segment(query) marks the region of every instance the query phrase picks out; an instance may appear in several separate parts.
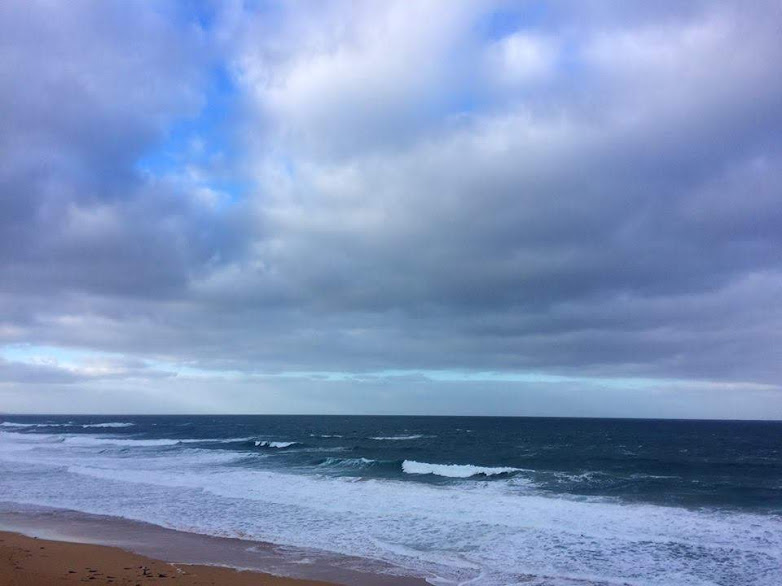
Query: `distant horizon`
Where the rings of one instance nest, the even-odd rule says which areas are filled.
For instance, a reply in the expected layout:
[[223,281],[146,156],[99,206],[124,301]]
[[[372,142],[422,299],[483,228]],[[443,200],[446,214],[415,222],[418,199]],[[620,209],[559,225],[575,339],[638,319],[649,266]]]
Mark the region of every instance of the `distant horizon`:
[[277,417],[395,417],[470,418],[549,419],[580,419],[662,421],[709,421],[732,422],[773,422],[782,423],[782,419],[743,419],[658,417],[584,416],[532,415],[513,415],[425,414],[339,413],[202,413],[36,413],[6,413],[0,412],[0,417],[98,417],[102,418],[113,417],[248,417],[260,416]]

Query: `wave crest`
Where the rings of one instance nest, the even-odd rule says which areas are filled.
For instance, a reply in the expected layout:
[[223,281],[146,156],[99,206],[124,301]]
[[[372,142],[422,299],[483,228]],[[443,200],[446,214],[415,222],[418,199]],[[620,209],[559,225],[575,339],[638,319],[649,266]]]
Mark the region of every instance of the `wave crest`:
[[427,475],[434,475],[452,478],[468,478],[474,476],[490,476],[508,474],[522,470],[518,468],[506,467],[483,467],[471,465],[451,464],[437,464],[408,460],[404,460],[402,464],[403,472],[408,474]]
[[330,457],[321,462],[318,466],[323,467],[335,467],[358,468],[366,467],[376,463],[376,460],[360,457],[362,458],[340,458]]
[[73,435],[61,436],[59,441],[71,445],[84,447],[97,446],[147,447],[153,447],[174,446],[183,442],[177,439],[136,439],[128,438],[98,437],[83,434],[81,435]]
[[287,448],[298,444],[298,442],[282,442],[276,441],[258,440],[254,442],[255,447],[278,448]]

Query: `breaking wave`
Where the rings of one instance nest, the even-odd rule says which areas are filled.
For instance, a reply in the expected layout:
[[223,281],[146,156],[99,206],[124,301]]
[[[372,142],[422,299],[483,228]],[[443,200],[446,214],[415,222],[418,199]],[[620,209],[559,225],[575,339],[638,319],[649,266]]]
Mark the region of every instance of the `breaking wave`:
[[362,458],[335,458],[331,457],[326,459],[318,464],[319,467],[334,467],[357,468],[361,468],[373,465],[378,461],[371,459],[360,457]]
[[5,422],[0,423],[0,427],[19,428],[34,428],[41,427],[45,428],[54,427],[71,427],[74,425],[70,423],[21,423],[5,421]]
[[286,448],[290,447],[294,445],[298,445],[298,442],[291,441],[291,442],[270,441],[264,440],[258,440],[254,442],[255,447],[276,448]]
[[81,436],[69,436],[62,437],[61,441],[67,444],[86,447],[98,445],[133,447],[152,447],[173,446],[184,442],[174,439],[133,439],[105,437]]
[[403,471],[408,474],[427,475],[433,475],[454,478],[467,478],[475,476],[487,476],[504,475],[522,471],[522,469],[510,467],[483,467],[470,465],[450,464],[436,464],[409,460],[405,460],[402,464]]

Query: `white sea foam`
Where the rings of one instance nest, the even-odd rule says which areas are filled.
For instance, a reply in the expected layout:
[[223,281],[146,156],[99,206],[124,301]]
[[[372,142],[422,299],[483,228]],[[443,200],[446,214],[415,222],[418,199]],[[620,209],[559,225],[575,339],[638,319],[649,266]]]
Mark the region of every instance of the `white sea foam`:
[[251,437],[222,438],[193,438],[174,440],[178,443],[185,444],[194,443],[211,444],[218,443],[222,444],[233,443],[244,443],[254,441],[256,437]]
[[31,448],[39,444],[49,444],[62,442],[64,440],[63,436],[44,434],[39,434],[23,433],[4,430],[0,432],[0,439],[4,440],[0,445],[7,450],[17,451]]
[[[70,467],[112,470],[133,463],[132,469],[147,468],[197,468],[228,463],[249,458],[262,458],[262,455],[220,450],[201,449],[184,444],[178,440],[157,439],[137,440],[125,440],[117,438],[75,435],[23,434],[8,432],[0,432],[0,460],[12,461],[20,463],[35,462],[41,464]],[[149,449],[129,451],[123,448],[137,447],[151,448],[179,446],[180,450],[159,450]],[[107,449],[113,447],[124,449],[118,451]]]
[[360,458],[337,458],[331,457],[322,462],[319,466],[324,467],[333,467],[335,466],[351,468],[360,468],[368,466],[377,462],[378,461],[362,457]]
[[410,460],[405,460],[402,464],[402,468],[405,473],[410,474],[426,475],[428,474],[453,478],[467,478],[475,476],[491,476],[511,473],[521,471],[519,468],[505,467],[484,467],[471,465],[449,464],[435,464]]
[[80,427],[85,428],[121,428],[130,427],[135,425],[134,423],[126,422],[106,422],[108,423],[85,424]]
[[299,442],[285,442],[275,441],[259,440],[254,442],[256,447],[281,448],[287,448],[297,444]]
[[142,447],[152,447],[173,446],[179,444],[183,440],[169,439],[133,439],[129,438],[101,437],[86,435],[70,435],[62,437],[62,441],[70,445],[87,447],[94,446],[105,446]]
[[45,443],[65,443],[72,446],[88,447],[99,446],[144,447],[162,447],[183,444],[236,443],[254,441],[253,437],[206,439],[150,439],[136,438],[124,436],[120,437],[104,435],[70,434],[47,434],[15,433],[11,431],[0,431],[0,434],[17,439],[19,445]]
[[135,425],[131,423],[120,423],[92,424],[79,425],[73,422],[61,423],[43,422],[45,423],[25,423],[9,422],[8,421],[0,423],[0,427],[19,428],[49,428],[72,427],[80,427],[84,428],[97,427],[126,427],[126,426]]
[[403,441],[410,440],[419,439],[433,436],[429,436],[421,434],[415,434],[413,435],[408,435],[386,436],[380,436],[370,437],[369,439],[381,441]]

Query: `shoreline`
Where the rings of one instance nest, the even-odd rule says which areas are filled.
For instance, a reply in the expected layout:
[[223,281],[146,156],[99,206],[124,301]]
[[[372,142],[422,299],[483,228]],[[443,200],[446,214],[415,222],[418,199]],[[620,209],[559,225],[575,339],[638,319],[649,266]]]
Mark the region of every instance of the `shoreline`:
[[213,566],[172,563],[140,555],[112,546],[40,539],[12,532],[0,531],[0,586],[47,586],[90,583],[101,584],[115,584],[119,586],[142,584],[178,584],[182,586],[205,586],[220,585],[243,586],[335,586],[328,582],[279,577],[258,572]]
[[[76,574],[67,574],[68,569],[83,573],[90,568],[115,577],[127,574],[125,582],[113,580],[112,584],[155,584],[151,576],[142,576],[142,582],[132,580],[133,573],[124,569],[142,566],[168,568],[155,573],[172,574],[172,567],[190,568],[193,576],[216,576],[214,582],[182,581],[182,573],[176,573],[183,585],[221,584],[243,586],[254,584],[268,584],[276,586],[427,586],[427,582],[421,579],[394,574],[391,566],[372,560],[276,545],[271,543],[190,533],[117,517],[107,517],[63,509],[0,502],[0,549],[1,555],[0,586],[87,583],[90,576],[82,576],[74,582],[63,581]],[[28,560],[34,573],[41,567],[43,553],[47,553],[44,566],[54,563],[59,571],[70,555],[81,559],[110,560],[110,564],[98,568],[98,561],[67,568],[46,578],[50,582],[42,582],[40,577],[29,582],[11,560]],[[64,558],[51,557],[61,544],[65,549]],[[17,540],[26,545],[13,545],[16,558],[7,551],[9,543],[14,544]],[[45,546],[46,550],[37,549],[46,542],[59,545]],[[145,560],[133,562],[123,555]]]

